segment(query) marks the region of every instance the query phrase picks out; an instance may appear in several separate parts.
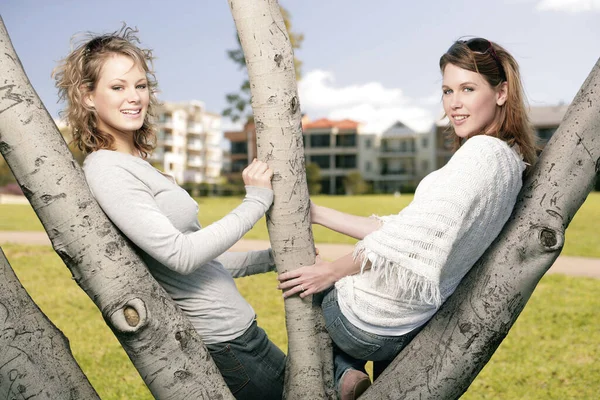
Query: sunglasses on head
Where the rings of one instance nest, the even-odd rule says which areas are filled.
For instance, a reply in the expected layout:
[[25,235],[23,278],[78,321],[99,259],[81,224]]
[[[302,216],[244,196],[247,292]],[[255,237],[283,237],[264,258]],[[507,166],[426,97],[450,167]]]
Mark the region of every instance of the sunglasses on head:
[[456,42],[458,43],[465,44],[471,51],[482,54],[489,54],[494,60],[499,70],[501,76],[504,81],[506,81],[506,74],[504,69],[494,49],[492,44],[489,40],[482,38],[474,38],[467,40],[460,40]]
[[96,37],[88,42],[85,46],[85,50],[84,51],[86,55],[88,55],[101,49],[102,46],[109,41],[112,37],[113,36],[106,35],[102,35],[104,36],[100,36]]

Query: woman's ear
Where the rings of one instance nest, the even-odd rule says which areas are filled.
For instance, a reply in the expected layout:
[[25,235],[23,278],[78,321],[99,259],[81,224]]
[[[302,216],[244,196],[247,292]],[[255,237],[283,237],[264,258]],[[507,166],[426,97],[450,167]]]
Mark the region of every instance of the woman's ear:
[[508,84],[506,81],[502,82],[497,92],[497,100],[496,102],[498,106],[502,106],[506,102],[508,95]]
[[82,96],[85,105],[88,107],[93,109],[94,107],[93,95],[92,91],[89,90],[86,85],[82,85],[81,84],[80,89],[83,95]]

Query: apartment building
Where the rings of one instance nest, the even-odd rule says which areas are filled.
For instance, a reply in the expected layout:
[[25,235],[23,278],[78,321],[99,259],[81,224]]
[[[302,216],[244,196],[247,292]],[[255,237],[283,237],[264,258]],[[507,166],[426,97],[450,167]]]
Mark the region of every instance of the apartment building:
[[221,147],[221,115],[206,111],[204,103],[199,101],[190,101],[188,102],[174,103],[166,102],[160,105],[157,111],[158,121],[157,146],[151,157],[150,161],[175,178],[179,185],[205,183],[216,184],[221,182],[221,172],[223,168],[223,151]]
[[433,170],[434,164],[434,154],[433,131],[425,132],[417,132],[398,121],[380,135],[377,150],[377,162],[379,174],[373,177],[369,177],[373,182],[375,192],[388,193],[401,192],[407,190],[412,191],[423,177]]
[[[306,163],[314,163],[319,166],[321,175],[321,189],[324,194],[345,194],[343,182],[345,177],[352,172],[358,172],[364,180],[373,185],[373,189],[377,192],[391,193],[414,188],[420,179],[433,170],[434,164],[434,156],[433,131],[421,133],[413,131],[400,122],[394,124],[382,134],[369,133],[363,132],[359,123],[352,120],[331,120],[326,118],[310,121],[304,116],[303,121],[304,146]],[[239,178],[241,171],[256,154],[256,134],[253,122],[248,122],[242,131],[225,132],[225,137],[231,141],[231,169],[227,176],[231,181]]]
[[241,180],[241,173],[246,166],[257,156],[257,146],[255,125],[253,119],[249,119],[246,123],[241,131],[230,131],[224,132],[224,137],[231,142],[231,146],[229,153],[229,165],[224,174],[229,181]]
[[555,132],[560,124],[566,112],[568,105],[562,104],[551,106],[535,106],[530,108],[529,116],[532,124],[536,132],[537,140],[536,144],[539,148],[543,148]]
[[350,172],[359,172],[366,181],[371,177],[376,175],[376,156],[374,149],[376,142],[376,135],[361,133],[360,123],[348,119],[336,121],[324,118],[309,122],[303,123],[304,142],[306,163],[315,163],[320,167],[321,175],[322,194],[344,194],[343,180]]

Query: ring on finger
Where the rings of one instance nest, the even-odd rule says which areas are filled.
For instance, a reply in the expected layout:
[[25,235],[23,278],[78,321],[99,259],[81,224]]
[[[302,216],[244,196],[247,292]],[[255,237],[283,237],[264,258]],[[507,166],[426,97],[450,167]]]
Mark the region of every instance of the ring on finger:
[[303,293],[305,290],[303,286],[304,285],[300,285],[300,288]]

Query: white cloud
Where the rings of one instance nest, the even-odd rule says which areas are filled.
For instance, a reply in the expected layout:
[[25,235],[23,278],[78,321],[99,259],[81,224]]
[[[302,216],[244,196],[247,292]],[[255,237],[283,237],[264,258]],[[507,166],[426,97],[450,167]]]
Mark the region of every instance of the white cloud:
[[[300,97],[303,111],[312,119],[324,117],[332,119],[342,119],[347,118],[362,122],[365,132],[375,133],[382,132],[398,120],[417,131],[424,131],[429,129],[433,122],[432,111],[419,105],[431,106],[433,96],[416,101],[412,100],[404,95],[400,88],[385,88],[380,82],[371,82],[340,87],[334,87],[334,73],[321,70],[313,70],[306,74],[299,83]],[[439,94],[437,98],[439,104]]]
[[237,121],[239,122],[234,122],[230,119],[227,117],[221,117],[221,131],[225,132],[230,131],[239,131],[243,130],[244,126],[243,122]]
[[548,10],[551,11],[556,11],[572,13],[576,13],[590,11],[600,11],[600,0],[543,0],[538,2],[536,9],[544,11]]

